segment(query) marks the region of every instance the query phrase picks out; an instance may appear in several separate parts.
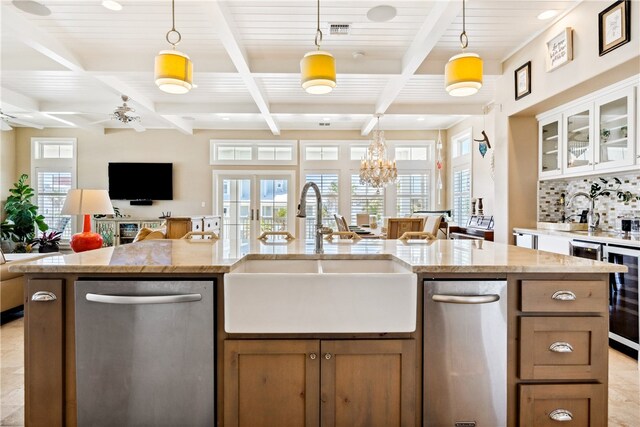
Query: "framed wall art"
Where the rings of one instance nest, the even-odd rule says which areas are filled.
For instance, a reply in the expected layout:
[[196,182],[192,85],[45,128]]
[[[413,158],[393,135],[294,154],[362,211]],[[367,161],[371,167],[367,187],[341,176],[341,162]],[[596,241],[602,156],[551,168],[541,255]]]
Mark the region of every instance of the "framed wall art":
[[518,100],[531,93],[531,61],[529,61],[517,69],[516,69],[514,73],[515,83],[515,100]]
[[569,62],[573,59],[572,40],[572,28],[567,27],[547,42],[547,72],[551,71]]
[[599,42],[599,55],[602,56],[611,51],[629,42],[630,41],[631,19],[630,12],[631,0],[619,0],[614,3],[598,14]]

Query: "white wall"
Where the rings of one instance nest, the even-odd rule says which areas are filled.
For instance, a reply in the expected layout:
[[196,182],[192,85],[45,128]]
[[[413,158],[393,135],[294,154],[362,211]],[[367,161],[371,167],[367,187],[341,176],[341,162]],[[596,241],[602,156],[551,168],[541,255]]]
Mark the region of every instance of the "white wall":
[[15,129],[10,131],[0,131],[0,203],[3,203],[9,195],[9,190],[17,179],[16,170],[16,133]]
[[[256,167],[225,167],[209,165],[209,139],[322,140],[370,140],[361,136],[359,131],[285,131],[277,138],[267,131],[195,131],[194,135],[185,135],[173,130],[150,130],[140,133],[130,130],[108,130],[105,135],[74,129],[46,129],[42,130],[19,128],[16,132],[17,151],[15,156],[17,167],[13,175],[30,171],[30,141],[32,137],[39,136],[77,138],[78,166],[78,188],[108,188],[107,166],[109,162],[172,162],[174,166],[174,201],[154,201],[153,206],[130,206],[128,201],[113,201],[114,206],[119,206],[123,214],[139,217],[156,218],[164,211],[171,211],[173,217],[216,213],[212,210],[212,173],[214,169],[256,169]],[[437,140],[437,131],[384,131],[387,140]],[[295,194],[299,194],[299,190],[296,179]],[[442,132],[442,139],[446,142],[446,132]],[[298,167],[288,167],[299,173]],[[274,167],[259,167],[264,171]]]
[[[495,133],[494,128],[494,115],[492,111],[486,116],[473,116],[466,119],[448,129],[448,146],[451,147],[451,138],[471,128],[473,139],[483,139],[481,133],[484,129],[488,136],[492,147],[483,158],[478,149],[479,143],[474,141],[472,144],[472,192],[471,197],[476,199],[480,197],[483,199],[484,215],[493,215],[494,209],[494,199],[495,187],[494,180],[491,175],[491,156],[496,142],[494,137]],[[451,185],[450,168],[447,180],[449,189]],[[447,158],[449,163],[451,162],[451,150],[449,150],[449,154]]]

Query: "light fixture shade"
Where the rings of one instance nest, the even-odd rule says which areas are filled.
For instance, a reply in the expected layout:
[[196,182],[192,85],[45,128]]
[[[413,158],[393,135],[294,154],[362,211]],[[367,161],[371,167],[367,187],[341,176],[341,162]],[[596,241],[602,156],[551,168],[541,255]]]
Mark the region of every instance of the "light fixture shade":
[[306,53],[300,62],[301,76],[301,83],[306,92],[312,94],[325,94],[331,92],[336,86],[336,80],[335,59],[330,53],[318,50]]
[[99,214],[115,214],[107,190],[89,189],[71,189],[67,194],[65,201],[61,210],[62,215],[76,215]]
[[155,59],[155,81],[157,86],[164,92],[175,94],[183,94],[188,92],[193,86],[193,65],[189,57],[181,52],[176,50],[164,50],[159,52]]
[[475,94],[482,87],[483,81],[483,61],[476,53],[465,53],[451,57],[445,67],[445,79],[446,91],[452,96],[467,96]]

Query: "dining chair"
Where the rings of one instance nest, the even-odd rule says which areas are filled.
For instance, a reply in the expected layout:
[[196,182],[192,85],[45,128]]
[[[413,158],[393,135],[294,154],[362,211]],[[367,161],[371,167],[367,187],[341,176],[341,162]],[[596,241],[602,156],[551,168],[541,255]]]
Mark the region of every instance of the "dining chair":
[[433,240],[437,239],[437,235],[443,216],[441,215],[428,215],[422,218],[426,219],[424,227],[422,231],[409,231],[404,233],[400,236],[400,240],[417,239],[422,239]]
[[405,233],[408,232],[420,232],[423,230],[424,218],[389,218],[387,228],[387,239],[397,239]]
[[338,231],[344,231],[342,232],[350,231],[348,225],[344,216],[338,214],[334,214],[334,216],[336,223]]

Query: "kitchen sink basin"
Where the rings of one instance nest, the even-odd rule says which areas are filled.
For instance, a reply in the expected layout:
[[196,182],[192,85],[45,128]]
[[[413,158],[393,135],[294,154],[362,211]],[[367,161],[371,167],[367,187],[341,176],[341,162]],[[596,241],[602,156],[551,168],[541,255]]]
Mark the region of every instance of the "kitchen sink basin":
[[414,332],[416,325],[417,289],[417,275],[401,264],[391,260],[246,260],[224,277],[225,331],[229,333],[363,333]]

